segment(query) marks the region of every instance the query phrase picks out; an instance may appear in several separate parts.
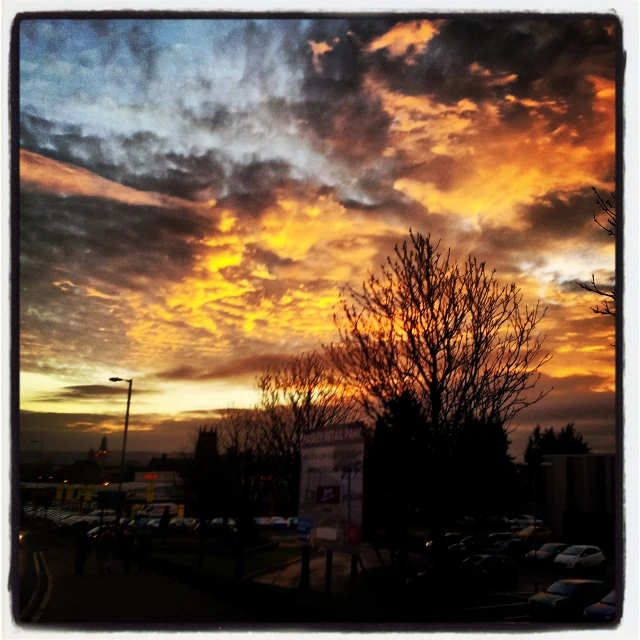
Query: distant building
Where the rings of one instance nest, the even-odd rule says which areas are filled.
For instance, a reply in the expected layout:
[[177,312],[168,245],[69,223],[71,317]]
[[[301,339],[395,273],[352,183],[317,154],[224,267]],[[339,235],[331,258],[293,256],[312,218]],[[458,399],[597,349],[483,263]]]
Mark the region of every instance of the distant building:
[[611,549],[615,543],[615,487],[616,481],[615,454],[572,454],[570,455],[551,455],[543,456],[543,463],[552,463],[544,468],[544,506],[545,522],[558,537],[577,544],[597,544]]
[[208,428],[204,427],[199,430],[195,453],[195,458],[196,462],[201,462],[207,460],[215,460],[218,456],[218,451],[217,430],[214,428]]
[[108,452],[107,445],[107,440],[106,436],[103,436],[100,445],[100,447],[97,452],[91,447],[87,455],[87,460],[91,460],[95,461],[100,468],[103,469],[107,466],[107,456]]

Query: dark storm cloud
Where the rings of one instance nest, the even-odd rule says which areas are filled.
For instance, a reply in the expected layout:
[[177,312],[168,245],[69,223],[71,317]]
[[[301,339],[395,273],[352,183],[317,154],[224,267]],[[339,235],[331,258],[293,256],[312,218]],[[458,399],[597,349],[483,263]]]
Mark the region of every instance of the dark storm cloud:
[[272,353],[239,358],[218,366],[208,369],[197,368],[187,365],[157,373],[155,377],[161,380],[183,380],[196,381],[230,379],[240,377],[245,377],[258,374],[268,366],[279,366],[285,364],[290,359],[287,355]]
[[538,202],[524,209],[524,218],[529,226],[526,233],[532,242],[554,239],[571,239],[575,241],[589,238],[595,243],[604,243],[611,242],[611,238],[605,233],[595,233],[599,229],[593,220],[594,214],[598,214],[600,210],[597,205],[595,196],[591,189],[585,189],[580,193],[573,195],[570,199],[560,198],[554,194],[547,194],[544,202]]
[[[36,430],[41,433],[51,435],[58,435],[65,431],[68,431],[72,429],[81,431],[88,426],[97,426],[107,421],[114,419],[113,415],[109,414],[87,413],[67,413],[45,412],[20,410],[20,424],[21,436],[31,437],[31,433]],[[122,419],[118,416],[118,420]]]
[[323,142],[327,143],[330,151],[335,150],[342,157],[352,161],[364,161],[378,157],[387,146],[390,125],[392,121],[379,100],[369,95],[355,92],[349,93],[334,100],[327,101],[324,97],[313,100],[312,96],[296,108],[296,115],[303,120],[306,126]]
[[290,179],[290,165],[282,160],[261,161],[256,158],[244,165],[236,165],[231,172],[227,183],[228,187],[236,198],[250,193],[257,199],[271,200],[273,196],[273,191],[286,185]]
[[[122,397],[123,393],[122,389],[115,385],[95,385],[75,385],[64,387],[59,393],[46,395],[41,399],[50,402],[62,402],[70,400],[101,400],[107,397],[117,396]],[[154,390],[136,387],[135,392],[136,396],[142,394],[154,393]]]
[[21,118],[21,147],[50,158],[83,167],[103,177],[133,188],[145,191],[154,191],[181,198],[196,199],[201,192],[207,191],[209,200],[222,190],[225,180],[225,162],[216,150],[187,154],[166,150],[167,142],[151,131],[139,131],[129,136],[117,136],[108,142],[96,136],[83,135],[79,127],[51,121],[26,113]]
[[[590,109],[590,105],[584,106],[584,96],[592,94],[592,89],[583,77],[585,71],[611,77],[614,68],[613,59],[614,54],[613,37],[604,30],[612,21],[572,21],[548,19],[515,20],[511,18],[497,19],[484,19],[480,17],[445,21],[424,52],[417,52],[411,65],[406,64],[404,59],[392,56],[386,48],[373,53],[371,57],[376,69],[385,76],[395,90],[412,95],[431,94],[444,104],[454,104],[465,97],[478,102],[511,93],[519,98],[530,97],[539,91],[565,101],[576,114],[582,109]],[[516,74],[519,78],[505,85],[490,82]],[[488,77],[482,74],[483,69],[491,73]],[[589,69],[584,68],[585,60],[589,61]],[[516,110],[509,117],[517,116]],[[480,67],[473,70],[474,63]],[[518,117],[525,118],[521,111]]]
[[163,281],[181,279],[185,269],[193,264],[194,242],[202,239],[210,230],[210,221],[189,212],[158,207],[129,205],[111,200],[81,196],[66,197],[33,192],[23,189],[20,195],[20,233],[21,255],[47,271],[52,272],[56,269],[75,274],[95,274],[97,266],[101,276],[115,285],[134,288],[137,276],[161,277]]

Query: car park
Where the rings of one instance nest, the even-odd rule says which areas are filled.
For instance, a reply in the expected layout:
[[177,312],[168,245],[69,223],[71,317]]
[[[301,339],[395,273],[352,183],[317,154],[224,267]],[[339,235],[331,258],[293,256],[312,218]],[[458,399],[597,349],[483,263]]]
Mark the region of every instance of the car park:
[[497,533],[492,533],[488,535],[487,543],[490,545],[496,544],[496,543],[511,539],[515,536],[510,532],[495,532]]
[[90,541],[91,546],[96,546],[98,543],[101,535],[102,535],[109,525],[101,525],[103,526],[98,526],[90,530],[86,534]]
[[[220,517],[212,519],[209,524],[210,527],[217,528],[222,528],[224,523],[224,518]],[[236,525],[236,519],[229,517],[227,520],[227,528],[234,528]]]
[[448,550],[452,555],[460,557],[465,557],[477,552],[486,546],[487,540],[485,536],[467,536],[459,542],[449,546]]
[[519,559],[523,558],[528,549],[526,542],[521,538],[517,537],[513,537],[509,539],[500,541],[496,543],[490,548],[485,550],[484,553],[495,555],[505,555],[515,559]]
[[254,516],[253,521],[258,527],[268,527],[270,524],[271,519],[267,517],[255,517]]
[[283,529],[288,528],[287,520],[282,517],[278,516],[273,516],[270,520],[270,524],[269,526],[273,529]]
[[552,565],[557,555],[572,545],[565,543],[554,543],[546,543],[539,548],[529,551],[525,556],[525,560],[530,561],[534,561],[544,565]]
[[534,526],[527,527],[516,533],[516,536],[522,538],[529,544],[533,544],[545,542],[549,540],[553,537],[552,531],[546,527]]
[[86,515],[80,517],[74,522],[74,526],[78,526],[82,523],[87,523],[90,527],[99,525],[100,523],[105,524],[116,523],[116,518],[115,511],[111,509],[105,509],[103,510],[95,510]]
[[583,613],[583,619],[591,621],[602,622],[610,622],[615,620],[616,616],[616,603],[615,590],[609,593],[598,602],[586,608]]
[[557,568],[563,568],[572,569],[577,571],[585,569],[604,569],[606,565],[606,560],[604,555],[600,548],[592,545],[573,545],[562,551],[562,553],[558,554],[554,560],[554,566]]
[[527,610],[532,618],[568,619],[582,617],[585,608],[601,600],[607,590],[603,582],[594,580],[578,579],[566,579],[555,582],[545,590],[530,597],[527,603]]
[[[456,532],[446,532],[441,540],[440,545],[444,550],[448,550],[451,546],[460,542],[464,538],[463,534]],[[437,550],[438,546],[438,541],[432,539],[425,542],[425,549],[432,551]]]
[[535,525],[540,526],[544,525],[544,523],[541,519],[535,518],[533,515],[526,514],[522,515],[516,516],[509,520],[509,522],[512,527],[517,526],[519,530],[520,530],[526,527]]
[[461,564],[461,572],[465,579],[471,581],[477,586],[499,588],[513,588],[517,585],[518,570],[516,565],[512,558],[507,556],[499,555],[476,554],[468,557]]

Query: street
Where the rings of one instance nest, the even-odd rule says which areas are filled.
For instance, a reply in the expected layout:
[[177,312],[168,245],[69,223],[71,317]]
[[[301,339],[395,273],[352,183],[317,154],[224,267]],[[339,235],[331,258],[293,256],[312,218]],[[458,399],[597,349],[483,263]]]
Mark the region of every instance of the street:
[[138,573],[135,568],[128,574],[124,574],[119,563],[115,562],[114,573],[99,575],[97,558],[93,550],[87,560],[83,577],[74,574],[74,553],[71,540],[41,536],[32,543],[42,551],[51,575],[53,584],[50,601],[40,621],[44,625],[64,625],[97,624],[101,625],[136,624],[146,624],[214,625],[249,622],[247,614],[241,610],[223,603],[198,590],[150,571]]

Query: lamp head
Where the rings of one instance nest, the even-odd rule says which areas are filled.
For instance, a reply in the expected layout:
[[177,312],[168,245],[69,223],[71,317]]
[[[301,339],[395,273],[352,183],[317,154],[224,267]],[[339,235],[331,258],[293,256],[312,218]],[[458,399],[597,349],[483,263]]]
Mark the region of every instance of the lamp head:
[[108,379],[112,382],[117,382],[122,380],[122,378],[116,377],[112,377]]

